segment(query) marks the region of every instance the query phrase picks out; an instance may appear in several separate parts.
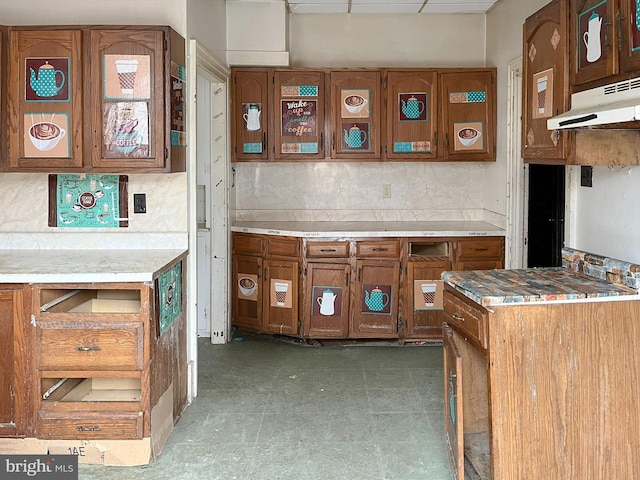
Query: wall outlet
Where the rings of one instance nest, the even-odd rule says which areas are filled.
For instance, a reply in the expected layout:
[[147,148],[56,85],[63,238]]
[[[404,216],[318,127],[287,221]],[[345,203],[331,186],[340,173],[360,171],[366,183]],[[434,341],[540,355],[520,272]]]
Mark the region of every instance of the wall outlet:
[[391,185],[389,184],[383,184],[382,189],[382,198],[391,198]]
[[134,194],[133,199],[134,214],[135,213],[146,213],[146,194]]

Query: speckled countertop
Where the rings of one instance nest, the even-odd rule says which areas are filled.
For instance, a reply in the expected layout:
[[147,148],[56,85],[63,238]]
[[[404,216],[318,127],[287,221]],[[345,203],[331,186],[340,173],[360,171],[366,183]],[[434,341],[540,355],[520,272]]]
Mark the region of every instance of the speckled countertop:
[[75,283],[98,282],[146,282],[153,281],[157,273],[187,251],[179,249],[159,250],[146,250],[142,249],[130,250],[28,250],[0,250],[0,283]]
[[332,221],[305,222],[295,221],[275,221],[263,222],[251,221],[249,222],[237,222],[232,226],[231,231],[238,232],[290,236],[306,238],[325,237],[440,237],[471,236],[505,236],[505,231],[497,226],[485,222],[475,221],[378,221]]
[[442,273],[442,279],[457,290],[481,305],[485,306],[531,302],[565,302],[591,299],[630,296],[624,298],[635,299],[640,298],[637,290],[607,280],[594,277],[562,267],[544,268],[455,272],[451,271]]

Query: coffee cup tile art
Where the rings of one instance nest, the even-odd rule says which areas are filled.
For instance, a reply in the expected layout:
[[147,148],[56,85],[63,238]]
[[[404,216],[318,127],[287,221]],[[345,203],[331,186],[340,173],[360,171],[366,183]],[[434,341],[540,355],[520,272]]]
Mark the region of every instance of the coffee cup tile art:
[[477,129],[469,127],[459,129],[458,134],[458,138],[462,145],[466,146],[470,146],[474,144],[478,139],[480,137],[480,133]]
[[243,296],[250,296],[256,291],[257,287],[257,283],[252,279],[247,277],[243,277],[238,280],[238,285]]
[[29,136],[34,146],[41,151],[47,151],[53,149],[65,134],[65,130],[54,123],[50,122],[39,122],[32,125],[29,129]]
[[345,107],[347,111],[354,114],[362,111],[368,101],[362,96],[356,94],[352,94],[345,97],[344,102]]

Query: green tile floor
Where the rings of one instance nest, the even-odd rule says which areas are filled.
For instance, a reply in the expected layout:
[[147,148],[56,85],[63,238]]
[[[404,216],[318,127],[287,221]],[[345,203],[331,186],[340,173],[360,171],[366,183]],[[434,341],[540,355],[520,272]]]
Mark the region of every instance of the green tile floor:
[[199,339],[199,394],[183,414],[158,459],[148,467],[107,467],[95,465],[79,465],[79,480],[169,479],[174,480],[372,480],[451,480],[452,476],[447,454],[443,428],[443,373],[442,346],[395,345],[388,342],[366,346],[313,346],[296,344],[263,336],[244,336],[225,345],[211,345],[207,339]]

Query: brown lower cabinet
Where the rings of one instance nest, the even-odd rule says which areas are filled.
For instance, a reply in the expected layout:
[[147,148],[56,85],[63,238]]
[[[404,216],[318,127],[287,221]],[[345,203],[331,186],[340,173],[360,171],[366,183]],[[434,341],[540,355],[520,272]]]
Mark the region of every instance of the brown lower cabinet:
[[127,440],[147,440],[153,456],[166,440],[174,423],[187,405],[186,297],[182,257],[160,270],[153,282],[74,283],[11,285],[0,285],[0,384],[0,453],[16,448],[9,442],[19,438],[62,441]]
[[545,479],[609,479],[638,478],[640,474],[639,441],[640,418],[636,413],[640,407],[640,382],[638,366],[640,362],[640,300],[538,304],[537,302],[483,307],[446,284],[444,294],[445,318],[444,341],[445,428],[451,462],[457,480],[464,480],[464,454],[468,457],[482,480]]
[[504,262],[504,237],[382,238],[302,238],[233,232],[232,324],[250,331],[310,338],[385,338],[441,340],[443,322],[441,273],[446,270],[503,268]]

